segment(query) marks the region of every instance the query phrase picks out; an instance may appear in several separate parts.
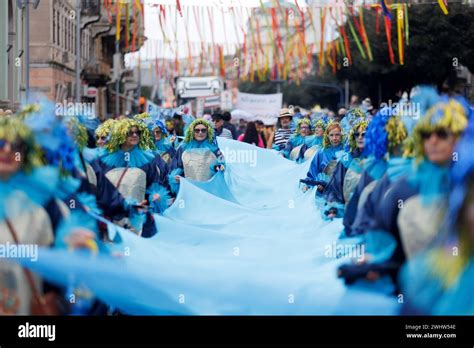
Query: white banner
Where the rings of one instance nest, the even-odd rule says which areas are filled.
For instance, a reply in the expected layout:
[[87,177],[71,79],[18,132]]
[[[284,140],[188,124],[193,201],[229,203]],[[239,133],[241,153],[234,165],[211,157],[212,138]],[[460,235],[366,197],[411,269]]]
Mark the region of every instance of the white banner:
[[253,94],[238,92],[237,99],[236,109],[242,110],[251,114],[255,116],[255,119],[260,119],[263,121],[276,121],[276,117],[278,116],[279,112],[282,107],[282,93],[270,94]]

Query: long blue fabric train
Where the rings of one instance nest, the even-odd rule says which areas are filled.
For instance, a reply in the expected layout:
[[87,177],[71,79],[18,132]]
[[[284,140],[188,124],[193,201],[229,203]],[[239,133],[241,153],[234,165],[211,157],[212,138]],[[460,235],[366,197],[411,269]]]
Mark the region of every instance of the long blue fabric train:
[[109,224],[109,234],[115,234],[116,248],[124,253],[123,257],[69,252],[65,250],[42,249],[36,262],[23,261],[24,264],[50,281],[63,285],[82,284],[88,287],[98,298],[128,314],[143,315],[167,315],[174,314],[223,315],[396,314],[400,305],[396,299],[388,294],[392,289],[385,278],[374,284],[359,283],[349,288],[335,275],[338,265],[348,260],[330,257],[342,228],[341,220],[324,221],[315,203],[314,191],[302,193],[299,188],[299,179],[305,177],[310,163],[296,164],[283,158],[275,152],[226,139],[219,139],[219,145],[226,158],[226,172],[215,175],[209,182],[198,183],[183,179],[175,202],[162,216],[154,215],[158,232],[153,238],[145,239]]

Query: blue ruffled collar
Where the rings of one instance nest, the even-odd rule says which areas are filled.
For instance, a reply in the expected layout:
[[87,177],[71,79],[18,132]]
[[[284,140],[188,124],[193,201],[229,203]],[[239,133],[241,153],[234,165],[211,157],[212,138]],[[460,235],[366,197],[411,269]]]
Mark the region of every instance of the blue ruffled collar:
[[112,168],[133,167],[141,167],[151,162],[155,159],[155,155],[150,151],[140,149],[137,145],[131,151],[127,152],[120,149],[112,153],[106,154],[100,157],[100,161]]
[[449,193],[450,184],[449,171],[449,166],[439,166],[427,160],[423,160],[417,167],[413,175],[409,177],[408,182],[414,187],[418,189],[423,204],[430,204],[437,199]]
[[203,141],[199,141],[194,140],[194,139],[187,143],[184,143],[181,145],[185,151],[186,150],[197,148],[208,148],[212,151],[215,152],[218,148],[216,144],[214,143],[208,143],[210,142],[206,139]]
[[164,152],[168,150],[172,147],[172,145],[169,140],[162,137],[159,141],[155,141],[155,146],[157,151],[162,152]]
[[393,157],[388,160],[387,174],[391,182],[395,181],[395,180],[404,175],[406,175],[410,174],[413,168],[412,165],[413,162],[412,159],[403,157]]

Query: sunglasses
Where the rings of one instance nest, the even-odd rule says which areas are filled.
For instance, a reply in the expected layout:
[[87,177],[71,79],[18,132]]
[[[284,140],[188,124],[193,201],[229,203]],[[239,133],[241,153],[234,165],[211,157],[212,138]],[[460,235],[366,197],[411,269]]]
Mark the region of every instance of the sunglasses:
[[129,131],[128,134],[129,137],[136,135],[136,136],[140,136],[140,131]]
[[108,138],[105,136],[96,136],[96,140],[100,140],[104,141]]
[[358,138],[359,136],[364,137],[365,137],[366,133],[367,132],[355,132],[354,134],[354,138]]
[[23,144],[18,142],[12,143],[8,142],[7,140],[1,139],[0,142],[0,149],[4,149],[7,145],[8,144],[10,145],[12,153],[13,152],[18,152],[22,150],[23,150]]
[[195,128],[194,131],[195,134],[199,134],[200,133],[204,134],[207,133],[207,128]]
[[445,140],[452,134],[445,129],[437,129],[439,130],[429,131],[424,131],[420,133],[421,137],[424,140],[429,140],[434,133],[439,139]]

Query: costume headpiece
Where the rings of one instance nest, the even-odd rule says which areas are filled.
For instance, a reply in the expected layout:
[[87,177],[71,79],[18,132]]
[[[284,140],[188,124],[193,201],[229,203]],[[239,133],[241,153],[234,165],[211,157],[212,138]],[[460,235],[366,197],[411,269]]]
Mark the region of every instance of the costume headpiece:
[[198,125],[203,125],[207,127],[208,133],[207,131],[208,140],[209,144],[214,142],[214,130],[210,123],[203,119],[195,119],[189,126],[189,127],[186,132],[185,136],[184,143],[188,143],[192,141],[194,138],[194,128]]

